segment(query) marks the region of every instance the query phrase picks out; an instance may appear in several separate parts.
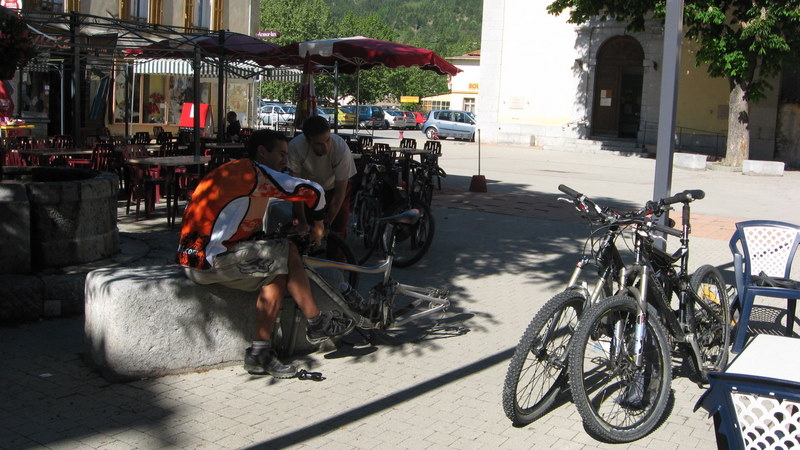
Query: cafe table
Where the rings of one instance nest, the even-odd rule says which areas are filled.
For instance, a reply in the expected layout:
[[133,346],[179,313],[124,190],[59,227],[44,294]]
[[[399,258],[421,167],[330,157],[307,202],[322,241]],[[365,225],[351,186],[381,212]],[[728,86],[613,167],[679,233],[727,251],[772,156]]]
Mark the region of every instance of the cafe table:
[[393,147],[390,150],[400,155],[399,161],[402,167],[402,178],[406,185],[406,186],[410,186],[410,161],[416,156],[428,155],[432,153],[431,151],[422,149],[399,148]]
[[52,158],[60,156],[91,156],[93,152],[91,149],[77,149],[43,148],[36,149],[21,149],[17,151],[20,155],[25,157],[28,162],[32,165],[42,166],[47,165]]
[[785,448],[796,447],[800,441],[800,356],[800,338],[760,334],[755,336],[723,372],[712,372],[708,374],[709,388],[698,401],[695,408],[704,407],[714,418],[718,444],[724,442],[726,447],[731,449],[752,448]]
[[129,158],[125,163],[129,165],[144,167],[156,166],[166,168],[165,173],[165,186],[167,206],[167,221],[170,228],[174,226],[177,214],[178,192],[176,169],[180,167],[195,166],[200,167],[205,165],[210,161],[211,157],[191,155],[187,156],[156,157],[138,158]]
[[25,136],[31,136],[32,131],[36,125],[0,125],[0,137]]
[[243,143],[225,142],[227,143],[207,143],[203,145],[204,149],[210,150],[208,157],[212,154],[221,154],[236,159],[238,159],[244,156],[245,144]]

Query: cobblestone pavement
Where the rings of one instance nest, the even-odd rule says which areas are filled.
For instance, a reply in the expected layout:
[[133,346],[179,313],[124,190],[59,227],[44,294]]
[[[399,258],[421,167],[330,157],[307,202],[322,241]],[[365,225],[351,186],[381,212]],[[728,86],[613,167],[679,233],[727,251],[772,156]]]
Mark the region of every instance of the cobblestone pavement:
[[[647,437],[627,445],[605,445],[586,435],[575,407],[568,400],[532,425],[515,429],[504,415],[500,403],[503,380],[513,349],[531,317],[546,300],[561,289],[586,237],[586,228],[571,209],[555,202],[557,182],[547,182],[548,191],[519,183],[511,189],[491,178],[488,194],[465,193],[474,160],[465,159],[462,167],[453,152],[474,150],[473,146],[446,143],[443,165],[449,174],[443,191],[435,193],[436,238],[427,256],[414,267],[395,271],[399,280],[413,284],[449,287],[453,307],[434,323],[384,334],[379,345],[360,345],[298,358],[295,362],[306,369],[323,372],[325,381],[278,380],[248,375],[238,366],[112,385],[83,363],[83,317],[64,318],[0,328],[0,384],[0,448],[246,448],[514,448],[593,449],[597,448],[716,449],[712,423],[703,411],[693,412],[693,406],[704,390],[687,379],[677,365],[670,414],[660,427]],[[160,264],[170,261],[177,240],[175,231],[165,230],[163,215],[135,223],[127,217],[120,210],[123,253],[132,255],[126,264]],[[729,216],[695,208],[694,264],[710,262],[724,268],[731,261],[727,246],[732,220],[763,217],[764,211],[745,204]],[[580,155],[548,154],[545,161],[501,178],[523,180],[546,165],[554,170]],[[645,161],[602,155],[618,173],[651,166]],[[632,207],[637,201],[614,193],[614,187],[602,182],[599,198]],[[484,148],[490,158],[508,158],[520,149]],[[788,193],[786,177],[774,180],[778,192]],[[629,186],[629,190],[646,199],[650,191]],[[563,174],[568,185],[586,179]],[[797,188],[798,174],[789,174],[789,184]],[[779,194],[761,191],[772,202]],[[796,212],[788,212],[783,220],[797,219]],[[729,176],[703,173],[704,177]]]

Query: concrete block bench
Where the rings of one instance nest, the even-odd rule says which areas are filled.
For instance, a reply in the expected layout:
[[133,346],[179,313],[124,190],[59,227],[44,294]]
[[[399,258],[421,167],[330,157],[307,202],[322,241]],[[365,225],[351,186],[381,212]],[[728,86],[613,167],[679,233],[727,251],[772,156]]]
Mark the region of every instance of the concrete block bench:
[[[244,355],[244,349],[250,345],[255,323],[255,293],[241,291],[220,286],[201,286],[187,279],[178,265],[128,268],[106,268],[93,271],[87,275],[85,287],[85,335],[89,362],[98,368],[107,380],[123,381],[196,371],[241,363]],[[295,354],[316,350],[305,339],[305,322],[293,301],[288,297],[284,302],[274,339],[276,346],[290,349]],[[312,282],[312,293],[320,309],[331,309],[333,303]]]
[[685,153],[676,152],[673,156],[673,166],[692,170],[706,170],[707,156],[699,154]]
[[776,161],[750,160],[744,160],[742,167],[742,173],[745,175],[781,176],[783,175],[785,164],[784,162]]

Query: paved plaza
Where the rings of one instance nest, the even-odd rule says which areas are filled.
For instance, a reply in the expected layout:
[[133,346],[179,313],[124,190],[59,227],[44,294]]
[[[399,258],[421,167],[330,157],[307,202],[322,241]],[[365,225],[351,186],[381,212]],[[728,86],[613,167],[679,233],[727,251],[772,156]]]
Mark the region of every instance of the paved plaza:
[[[449,288],[452,307],[427,328],[410,326],[384,335],[377,345],[360,345],[302,356],[294,362],[307,370],[322,372],[324,381],[249,376],[240,365],[120,384],[108,382],[83,362],[83,317],[45,319],[37,323],[0,327],[0,448],[118,449],[135,448],[455,448],[528,448],[593,449],[597,448],[716,449],[712,422],[703,411],[692,411],[704,389],[689,380],[676,360],[670,416],[650,435],[629,445],[605,445],[586,435],[575,407],[567,399],[541,419],[525,427],[514,428],[501,409],[501,391],[508,363],[519,337],[538,308],[563,287],[583,245],[588,229],[568,203],[557,202],[557,186],[562,182],[604,203],[631,209],[651,198],[655,160],[637,157],[550,151],[533,148],[482,145],[480,165],[488,187],[488,193],[467,192],[478,167],[478,144],[445,141],[440,165],[448,172],[441,191],[434,191],[435,240],[426,257],[415,266],[393,272],[401,282]],[[707,199],[693,203],[692,266],[713,263],[732,281],[729,241],[736,220],[769,219],[800,223],[800,172],[786,172],[783,177],[756,177],[721,171],[692,171],[674,169],[672,192],[693,188],[706,190]],[[136,222],[125,214],[124,201],[120,207],[121,262],[128,265],[157,265],[171,262],[177,245],[177,231],[167,229],[162,204],[153,218]],[[364,291],[374,283],[368,278],[360,283]]]

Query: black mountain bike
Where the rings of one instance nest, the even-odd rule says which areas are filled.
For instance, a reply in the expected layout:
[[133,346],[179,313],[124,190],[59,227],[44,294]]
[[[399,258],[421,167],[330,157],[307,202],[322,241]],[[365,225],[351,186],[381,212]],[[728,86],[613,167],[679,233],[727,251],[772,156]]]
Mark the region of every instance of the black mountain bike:
[[[588,432],[595,437],[608,442],[629,442],[647,435],[663,420],[668,404],[672,373],[671,351],[675,348],[682,350],[686,361],[700,381],[707,380],[707,372],[722,370],[727,363],[730,332],[729,306],[726,286],[718,270],[710,265],[700,266],[691,277],[688,272],[690,221],[690,202],[704,197],[703,191],[692,190],[655,202],[648,202],[647,209],[658,217],[669,209],[671,204],[683,203],[681,230],[658,224],[648,216],[637,220],[634,226],[634,264],[626,268],[621,278],[622,286],[616,295],[600,300],[585,311],[571,341],[568,359],[569,380],[573,399]],[[662,233],[680,238],[680,246],[672,255],[661,249],[654,242],[663,239]],[[672,307],[673,293],[677,298],[677,310]]]
[[[615,241],[626,227],[647,215],[647,210],[642,210],[620,214],[606,207],[600,207],[594,201],[566,186],[560,185],[559,190],[571,197],[558,199],[571,202],[590,225],[590,233],[584,248],[584,254],[577,263],[565,290],[552,297],[535,315],[519,341],[505,377],[502,401],[505,414],[517,426],[528,424],[544,415],[552,406],[567,384],[567,358],[570,339],[585,309],[602,298],[612,295],[619,284],[620,270],[625,266]],[[598,277],[590,286],[585,279],[587,270],[593,268]]]

